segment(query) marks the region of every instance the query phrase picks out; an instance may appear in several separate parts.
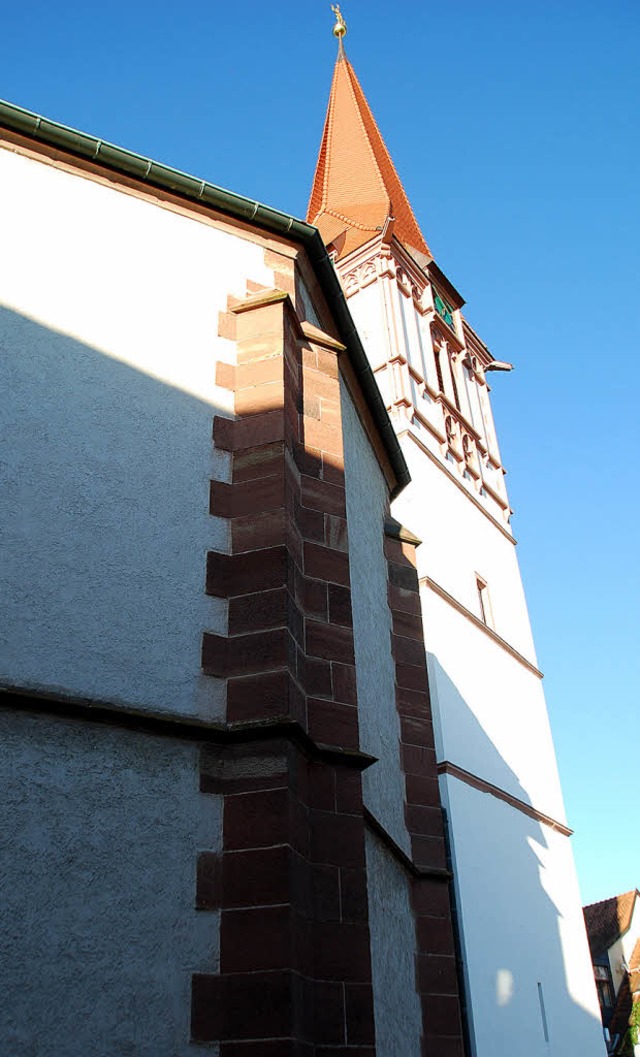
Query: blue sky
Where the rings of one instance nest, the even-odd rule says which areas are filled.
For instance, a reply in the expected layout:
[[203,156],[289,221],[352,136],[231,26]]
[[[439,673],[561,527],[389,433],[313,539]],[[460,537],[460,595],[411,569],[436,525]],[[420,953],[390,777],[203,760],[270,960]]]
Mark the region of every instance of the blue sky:
[[[517,364],[513,374],[493,376],[493,399],[523,573],[554,732],[584,902],[589,902],[640,885],[640,850],[634,818],[637,803],[640,573],[637,459],[640,455],[637,403],[640,151],[638,129],[640,94],[640,9],[635,0],[542,0],[532,5],[499,0],[392,4],[374,0],[346,0],[342,7],[349,26],[346,46],[435,257],[467,300],[467,316],[497,357]],[[0,47],[0,97],[294,214],[304,215],[322,128],[335,52],[330,5],[324,0],[272,5],[246,0],[242,4],[176,5],[162,0],[94,5],[28,0],[4,12]]]

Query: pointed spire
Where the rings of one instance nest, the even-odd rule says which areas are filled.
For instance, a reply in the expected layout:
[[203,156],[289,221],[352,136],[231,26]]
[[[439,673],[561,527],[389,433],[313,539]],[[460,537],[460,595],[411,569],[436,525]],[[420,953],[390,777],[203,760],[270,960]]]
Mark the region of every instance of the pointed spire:
[[326,244],[333,244],[339,258],[345,256],[381,232],[390,218],[395,219],[394,234],[407,248],[432,257],[413,213],[405,192],[355,73],[346,56],[343,43],[347,28],[339,7],[335,5],[332,9],[337,18],[333,31],[339,42],[325,123],[307,215],[308,221],[318,227]]

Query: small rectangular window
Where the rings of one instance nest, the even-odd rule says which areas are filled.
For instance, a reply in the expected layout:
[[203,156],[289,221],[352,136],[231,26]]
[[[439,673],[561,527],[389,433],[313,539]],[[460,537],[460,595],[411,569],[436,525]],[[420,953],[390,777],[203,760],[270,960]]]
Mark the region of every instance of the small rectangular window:
[[440,349],[436,348],[434,350],[435,361],[439,390],[442,393],[444,393],[444,385],[441,362],[440,357]]
[[602,965],[594,965],[594,972],[599,1001],[602,1008],[611,1008],[614,1004],[614,996],[611,978],[608,968]]
[[493,629],[493,618],[487,582],[480,576],[476,573],[476,583],[478,598],[480,617],[484,624]]

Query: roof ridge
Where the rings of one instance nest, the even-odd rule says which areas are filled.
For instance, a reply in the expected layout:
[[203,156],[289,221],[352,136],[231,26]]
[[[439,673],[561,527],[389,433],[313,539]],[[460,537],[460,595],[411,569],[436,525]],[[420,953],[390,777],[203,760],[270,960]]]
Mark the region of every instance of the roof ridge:
[[[347,59],[347,64],[353,76],[356,87],[362,95],[362,99],[372,123],[375,131],[380,141],[380,145],[395,177],[404,198],[406,206],[418,232],[421,237],[427,252],[431,255],[413,210],[409,199],[390,152],[385,142],[377,122],[365,96],[362,87],[352,66]],[[386,192],[390,191],[382,174],[381,175]],[[367,141],[371,146],[375,157],[375,149],[371,143],[369,135],[367,135]],[[376,164],[379,171],[379,164],[376,156]]]
[[361,117],[364,131],[367,148],[376,169],[383,191],[391,201],[385,181],[376,154],[375,150],[367,131],[361,106],[359,103],[356,89],[359,89],[362,94],[364,104],[370,115],[374,125],[378,129],[375,120],[360,86],[354,70],[345,54],[343,60],[346,65],[348,84],[359,116]]
[[640,897],[640,889],[636,888],[633,888],[622,893],[616,894],[601,900],[598,900],[592,903],[583,905],[583,909],[596,906],[613,900],[617,900],[634,893]]

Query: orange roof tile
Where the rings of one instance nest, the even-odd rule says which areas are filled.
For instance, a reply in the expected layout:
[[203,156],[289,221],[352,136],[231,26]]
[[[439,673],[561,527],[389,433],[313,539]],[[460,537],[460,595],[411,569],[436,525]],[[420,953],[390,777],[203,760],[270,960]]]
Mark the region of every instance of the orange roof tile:
[[318,227],[327,245],[344,234],[338,256],[344,256],[367,242],[379,232],[390,215],[395,217],[394,235],[408,248],[432,256],[421,232],[390,156],[357,78],[340,42],[338,57],[334,71],[327,113],[307,215],[308,221]]
[[628,892],[594,904],[588,905],[583,908],[587,933],[592,956],[596,957],[604,952],[622,935],[627,931],[630,925],[636,898],[640,893],[636,888]]

